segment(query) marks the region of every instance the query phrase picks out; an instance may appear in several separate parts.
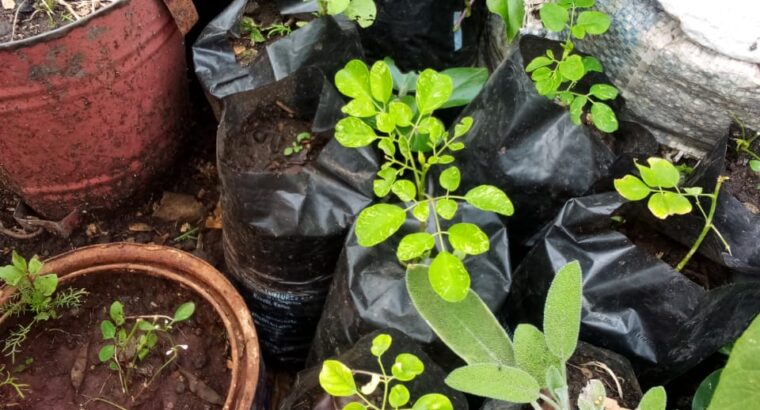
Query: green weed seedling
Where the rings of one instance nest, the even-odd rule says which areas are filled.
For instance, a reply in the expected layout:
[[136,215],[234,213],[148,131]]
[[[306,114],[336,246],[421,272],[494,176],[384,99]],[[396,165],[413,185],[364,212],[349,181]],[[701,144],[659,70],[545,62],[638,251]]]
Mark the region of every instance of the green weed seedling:
[[[424,395],[417,399],[412,407],[407,407],[411,399],[411,391],[402,383],[412,381],[424,372],[424,364],[417,356],[407,353],[398,354],[388,374],[383,364],[382,359],[383,354],[388,351],[392,343],[392,337],[387,334],[381,334],[374,338],[370,351],[376,357],[380,373],[360,370],[353,370],[337,360],[326,360],[323,364],[319,377],[320,386],[330,395],[336,397],[358,398],[359,401],[352,402],[345,406],[342,410],[382,410],[391,408],[397,410],[453,410],[453,405],[446,396],[434,393]],[[369,378],[369,382],[361,387],[357,386],[354,375],[359,375]],[[372,397],[378,389],[383,394],[380,403],[373,402]]]
[[[735,139],[737,153],[741,153],[746,154],[750,159],[748,163],[749,168],[754,172],[760,174],[760,153],[753,151],[752,146],[760,137],[760,131],[756,132],[754,136],[748,135],[749,132],[743,123],[736,118],[735,119],[741,129],[741,137]],[[758,189],[760,189],[760,185],[758,185]]]
[[291,146],[284,149],[283,154],[286,156],[291,156],[300,152],[303,150],[304,146],[303,144],[308,142],[311,138],[311,134],[307,132],[303,132],[296,135],[296,140]]
[[102,337],[106,344],[99,350],[99,360],[103,363],[108,363],[109,368],[117,372],[123,393],[128,394],[132,375],[142,361],[152,353],[158,344],[160,337],[164,338],[169,347],[165,354],[168,358],[153,374],[151,378],[144,386],[149,386],[161,373],[168,366],[177,359],[180,349],[187,349],[187,345],[179,345],[174,342],[171,332],[174,325],[190,318],[195,310],[195,303],[187,302],[178,307],[173,316],[157,315],[125,316],[124,307],[120,302],[116,301],[110,306],[109,313],[110,320],[101,321],[101,329]]
[[567,37],[562,46],[563,51],[561,56],[556,56],[552,50],[547,50],[544,56],[535,57],[526,67],[526,71],[530,73],[539,94],[558,101],[569,108],[572,121],[577,125],[581,125],[581,116],[590,102],[590,120],[599,130],[609,133],[616,131],[619,125],[616,115],[609,105],[602,102],[615,99],[618,95],[618,89],[608,84],[595,84],[591,86],[588,93],[580,93],[575,90],[576,84],[590,72],[603,72],[602,66],[598,59],[590,56],[583,57],[579,54],[574,53],[575,48],[572,38],[583,39],[587,35],[600,35],[607,31],[611,23],[609,16],[602,12],[582,9],[593,7],[596,0],[560,0],[555,3],[545,3],[539,11],[541,21],[546,29],[553,32],[567,32]]
[[[406,205],[400,206],[383,203],[373,205],[363,210],[357,218],[355,230],[358,242],[361,246],[372,247],[385,241],[400,229],[410,211],[420,224],[419,232],[403,236],[395,254],[401,263],[412,264],[432,257],[429,279],[437,293],[445,300],[456,302],[465,297],[470,287],[470,276],[462,261],[468,255],[479,255],[488,251],[490,246],[489,237],[477,226],[470,223],[457,223],[444,230],[440,219],[450,220],[456,216],[461,200],[481,210],[509,216],[514,212],[513,205],[505,193],[492,185],[477,186],[462,196],[454,194],[460,186],[461,174],[457,166],[449,166],[454,160],[453,153],[465,148],[462,138],[473,126],[473,118],[464,117],[451,134],[445,130],[443,122],[434,116],[434,111],[449,102],[453,92],[453,82],[450,77],[430,69],[422,71],[416,80],[415,95],[400,97],[393,95],[394,83],[389,66],[384,61],[377,61],[370,70],[361,60],[352,60],[335,75],[335,84],[341,93],[353,99],[341,109],[349,116],[336,123],[335,137],[344,147],[359,148],[375,144],[384,155],[384,162],[373,185],[374,193],[382,199],[392,194]],[[435,166],[444,168],[437,181],[445,194],[434,197],[426,193],[429,171]],[[427,223],[432,214],[435,225],[435,233],[426,233]],[[433,255],[437,240],[441,251]]]
[[12,388],[17,396],[21,399],[25,398],[24,392],[28,389],[28,385],[20,383],[17,380],[10,371],[6,371],[4,365],[0,365],[0,388],[7,387]]
[[278,36],[285,36],[291,33],[292,29],[289,25],[277,22],[265,27],[257,23],[252,17],[245,16],[241,19],[240,26],[241,34],[248,36],[252,44],[258,44],[265,43],[267,39]]
[[[678,264],[675,270],[680,272],[688,263],[699,248],[709,232],[713,231],[723,243],[727,251],[731,252],[730,247],[713,223],[720,190],[727,178],[719,176],[713,193],[704,193],[702,187],[680,187],[681,174],[673,164],[662,158],[652,157],[647,160],[648,166],[635,163],[642,177],[627,175],[614,181],[614,185],[618,193],[629,201],[640,201],[648,198],[647,208],[656,218],[665,219],[674,215],[685,215],[693,212],[693,204],[698,209],[705,220],[704,226],[696,240],[688,252]],[[710,201],[707,213],[701,202],[704,198]]]
[[[450,387],[469,394],[516,403],[529,404],[535,409],[571,410],[575,408],[569,395],[566,369],[568,361],[576,350],[580,330],[582,306],[582,276],[580,264],[574,261],[561,268],[550,285],[544,308],[543,331],[530,324],[518,324],[512,341],[487,306],[474,291],[470,290],[466,298],[458,303],[448,303],[437,298],[424,277],[424,267],[414,268],[407,276],[407,287],[416,309],[446,345],[466,362],[466,366],[456,369],[447,377],[446,382]],[[603,384],[597,380],[591,380],[576,401],[578,410],[604,410],[607,397]],[[636,409],[643,410],[664,410],[666,406],[666,392],[661,386],[647,392]]]
[[14,251],[12,255],[12,264],[0,268],[0,280],[6,287],[15,288],[16,292],[10,300],[0,307],[0,313],[4,316],[14,316],[31,315],[32,318],[27,325],[21,325],[15,330],[10,331],[9,336],[5,339],[3,351],[7,356],[11,356],[14,363],[16,354],[21,352],[21,347],[34,325],[40,322],[58,318],[60,309],[74,309],[80,306],[84,297],[88,293],[83,289],[75,289],[71,288],[57,293],[58,277],[55,273],[41,274],[43,264],[36,255],[28,261]]
[[370,27],[374,22],[377,12],[376,6],[374,0],[317,0],[318,8],[318,15],[344,15],[349,19],[356,22],[360,27],[365,28]]

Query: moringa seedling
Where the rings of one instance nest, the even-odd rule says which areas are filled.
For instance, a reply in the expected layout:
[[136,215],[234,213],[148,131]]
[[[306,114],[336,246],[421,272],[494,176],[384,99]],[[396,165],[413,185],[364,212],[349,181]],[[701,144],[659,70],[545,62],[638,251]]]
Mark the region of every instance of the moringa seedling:
[[[393,93],[393,80],[388,64],[378,60],[370,70],[361,60],[352,60],[335,75],[335,84],[341,93],[353,99],[341,109],[349,116],[336,123],[335,137],[341,145],[351,148],[360,148],[375,144],[384,155],[384,162],[373,184],[374,193],[383,199],[393,193],[405,206],[382,203],[373,205],[361,211],[355,225],[356,238],[361,246],[372,247],[385,241],[400,229],[410,212],[419,222],[419,232],[406,235],[401,240],[396,253],[399,261],[405,264],[413,264],[432,256],[429,279],[437,293],[445,300],[455,302],[464,298],[470,287],[470,276],[462,261],[468,255],[479,255],[488,251],[490,246],[489,237],[477,226],[470,223],[457,223],[444,230],[440,219],[449,220],[454,218],[462,201],[482,210],[509,216],[514,212],[513,204],[504,192],[492,185],[481,185],[471,189],[464,196],[455,194],[460,185],[461,175],[459,168],[450,164],[455,160],[453,153],[465,148],[462,138],[473,126],[473,118],[466,117],[456,124],[452,134],[445,130],[443,122],[434,116],[434,111],[448,102],[452,94],[453,86],[451,78],[432,69],[424,70],[416,80],[415,96],[396,97]],[[437,179],[444,195],[434,196],[427,194],[428,173],[435,166],[444,168]],[[428,220],[432,217],[436,233],[426,233]],[[441,250],[433,256],[437,242]]]
[[526,71],[530,73],[539,94],[558,101],[569,108],[571,120],[577,125],[581,125],[581,117],[585,108],[590,103],[590,120],[599,130],[609,133],[616,131],[619,125],[615,114],[610,106],[600,101],[614,100],[618,95],[618,89],[608,84],[595,84],[591,86],[588,93],[580,93],[575,90],[576,84],[590,72],[603,72],[602,66],[598,59],[590,56],[583,57],[579,54],[573,52],[575,48],[572,38],[583,39],[587,35],[599,35],[604,33],[610,28],[611,18],[603,12],[581,9],[593,7],[596,0],[560,0],[555,3],[547,3],[542,6],[539,12],[542,23],[547,30],[560,33],[567,31],[567,37],[562,46],[562,56],[556,56],[552,50],[547,50],[545,55],[534,58],[526,67]]
[[164,355],[169,357],[153,374],[148,382],[144,386],[150,386],[166,367],[177,359],[180,349],[187,349],[187,345],[179,345],[174,342],[171,332],[174,325],[190,318],[195,310],[195,305],[192,301],[184,303],[177,308],[173,316],[155,315],[125,316],[124,307],[119,301],[114,301],[109,310],[109,320],[101,321],[101,331],[102,337],[106,344],[100,349],[98,357],[102,363],[108,363],[109,368],[117,372],[123,394],[128,394],[131,380],[134,371],[139,367],[139,363],[149,356],[158,344],[160,336],[166,340],[168,348]]
[[284,156],[291,156],[302,151],[305,143],[309,142],[310,138],[311,138],[311,134],[307,132],[302,132],[297,135],[295,140],[290,146],[285,148],[283,152]]
[[[543,331],[530,324],[520,324],[516,327],[513,342],[483,300],[472,289],[461,303],[455,304],[438,301],[428,283],[424,280],[423,267],[417,267],[407,275],[407,288],[417,310],[443,342],[468,364],[449,373],[445,381],[452,388],[467,393],[498,400],[531,405],[533,409],[574,410],[604,410],[608,401],[603,385],[599,380],[593,379],[575,401],[569,396],[567,364],[577,348],[582,315],[582,273],[580,263],[573,261],[561,268],[552,281],[547,294],[543,313]],[[637,410],[664,410],[666,406],[666,392],[661,386],[647,392],[638,405]]]
[[[382,362],[382,357],[392,344],[392,337],[387,334],[381,334],[374,338],[370,350],[372,355],[376,357],[380,373],[361,370],[353,370],[338,360],[327,360],[323,363],[319,378],[320,386],[330,395],[336,397],[345,397],[359,399],[343,407],[343,410],[380,410],[385,408],[416,410],[453,410],[453,406],[450,400],[444,395],[435,393],[423,395],[417,399],[413,407],[407,407],[411,399],[411,392],[403,383],[410,382],[424,372],[424,364],[415,354],[403,353],[398,355],[388,374]],[[358,388],[354,375],[359,375],[369,378],[369,382]],[[371,398],[378,389],[382,394],[382,400],[378,403],[373,402]]]
[[80,306],[84,297],[88,293],[83,289],[77,289],[71,288],[58,292],[58,277],[55,273],[41,274],[43,264],[36,255],[28,261],[14,251],[12,255],[12,264],[0,268],[0,279],[6,287],[16,288],[16,292],[9,301],[0,306],[0,312],[4,317],[13,316],[31,315],[32,319],[25,325],[21,325],[15,330],[10,331],[4,342],[3,352],[15,362],[15,355],[21,351],[21,347],[34,325],[40,322],[58,318],[60,309],[74,309]]
[[[721,176],[717,179],[713,193],[704,193],[702,187],[679,187],[681,176],[677,168],[670,162],[662,158],[652,157],[647,160],[648,166],[636,163],[641,178],[631,175],[627,175],[614,181],[614,185],[618,193],[629,201],[640,201],[648,198],[647,207],[654,216],[660,219],[665,219],[674,215],[685,215],[693,212],[693,205],[697,207],[705,221],[703,228],[688,252],[675,268],[679,273],[688,263],[699,248],[709,232],[713,231],[722,242],[730,255],[731,250],[729,245],[713,223],[720,190],[727,178]],[[704,199],[709,200],[709,208],[706,213],[700,201]]]
[[342,14],[351,20],[356,22],[360,27],[365,28],[371,26],[374,22],[377,12],[376,6],[374,0],[317,0],[318,8],[317,15],[338,15]]

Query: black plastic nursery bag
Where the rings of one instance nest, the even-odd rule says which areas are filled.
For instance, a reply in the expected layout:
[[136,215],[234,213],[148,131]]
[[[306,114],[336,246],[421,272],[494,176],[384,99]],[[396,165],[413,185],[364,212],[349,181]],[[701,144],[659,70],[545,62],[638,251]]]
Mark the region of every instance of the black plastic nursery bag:
[[[545,296],[556,271],[570,261],[578,260],[583,268],[584,294],[581,339],[620,353],[630,358],[644,382],[654,384],[676,376],[689,369],[739,336],[748,324],[760,311],[760,282],[739,282],[735,275],[727,284],[708,291],[650,253],[638,247],[626,236],[614,229],[617,222],[610,218],[619,210],[634,210],[623,214],[635,224],[647,224],[652,221],[635,218],[644,214],[638,208],[642,203],[629,204],[616,193],[612,192],[569,200],[536,247],[532,249],[514,273],[514,281],[505,312],[511,325],[524,322],[541,323]],[[676,234],[681,231],[671,225],[677,216],[661,222]]]
[[240,37],[240,21],[249,0],[235,0],[205,28],[193,46],[193,60],[196,74],[214,105],[220,99],[238,92],[251,90],[284,78],[300,68],[313,66],[323,70],[329,79],[352,58],[362,58],[363,54],[359,36],[353,24],[340,24],[331,17],[318,18],[287,36],[268,45],[265,52],[261,52],[248,67],[238,63],[229,40]]
[[240,163],[240,147],[253,146],[257,149],[269,150],[277,139],[286,137],[271,129],[250,129],[249,121],[260,111],[281,104],[296,112],[298,117],[312,122],[312,133],[324,133],[331,136],[343,102],[337,92],[318,69],[308,68],[282,80],[256,90],[233,95],[225,99],[225,108],[218,134],[218,165],[221,181],[225,259],[230,273],[243,287],[251,307],[264,353],[276,361],[298,363],[305,359],[343,241],[355,215],[373,201],[372,181],[378,168],[377,158],[371,149],[345,149],[331,137],[314,162],[275,172]]
[[[359,245],[352,229],[338,263],[335,275],[309,358],[310,365],[334,355],[341,354],[363,336],[377,329],[388,328],[397,329],[418,342],[429,345],[438,339],[424,320],[417,312],[407,292],[405,280],[406,270],[397,259],[396,252],[399,241],[407,234],[418,231],[420,223],[410,215],[403,227],[388,240],[374,247],[366,248]],[[511,283],[511,269],[509,260],[507,230],[494,214],[484,212],[462,204],[458,213],[452,221],[442,221],[444,226],[460,222],[469,222],[477,225],[490,237],[490,251],[481,255],[467,257],[464,262],[472,278],[472,287],[494,311],[498,310],[505,300]],[[442,363],[439,357],[434,357],[442,367],[450,367],[456,363]],[[428,226],[432,231],[434,224],[431,220]]]

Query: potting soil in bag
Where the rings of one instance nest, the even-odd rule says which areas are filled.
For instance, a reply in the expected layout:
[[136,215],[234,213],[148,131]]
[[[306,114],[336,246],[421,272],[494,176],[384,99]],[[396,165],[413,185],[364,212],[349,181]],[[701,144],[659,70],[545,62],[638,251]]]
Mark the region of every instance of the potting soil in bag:
[[475,1],[470,16],[462,20],[461,27],[455,31],[454,27],[460,19],[466,2],[459,0],[375,0],[378,12],[374,24],[366,29],[360,29],[361,40],[368,57],[371,61],[391,57],[403,71],[421,70],[427,68],[442,69],[452,67],[463,67],[473,65],[477,59],[480,36],[486,11],[485,2]]
[[[371,149],[347,149],[334,141],[332,129],[340,116],[343,102],[337,92],[317,69],[309,68],[270,85],[227,97],[218,135],[218,164],[221,183],[225,258],[229,271],[245,290],[258,330],[263,352],[274,361],[297,364],[305,359],[343,241],[355,215],[373,200],[372,181],[378,168],[377,158]],[[286,156],[286,151],[300,144],[301,149]],[[306,132],[309,138],[298,143],[298,136]]]
[[[552,43],[535,37],[523,37],[514,41],[507,58],[490,77],[483,90],[460,116],[470,116],[475,120],[472,129],[463,137],[466,149],[456,154],[457,164],[461,168],[464,188],[470,188],[480,184],[491,184],[503,189],[515,204],[515,215],[506,219],[513,244],[519,244],[552,219],[568,199],[583,195],[602,179],[608,176],[617,155],[588,127],[574,125],[570,119],[569,111],[536,92],[534,84],[524,70],[524,61],[530,61],[532,55],[543,54]],[[620,138],[619,133],[609,137],[613,141]],[[644,144],[646,138],[642,138],[634,144]],[[629,152],[633,147],[624,147]]]
[[[196,74],[210,98],[212,105],[217,105],[218,100],[235,93],[251,90],[284,78],[300,68],[312,66],[322,69],[329,79],[352,58],[361,58],[363,54],[359,37],[354,24],[340,24],[330,16],[316,19],[299,29],[293,31],[288,35],[269,44],[247,66],[238,62],[231,40],[241,37],[240,22],[249,0],[235,0],[205,28],[193,46],[193,60]],[[218,113],[219,107],[214,106]]]
[[[359,370],[380,373],[377,358],[372,355],[370,349],[374,338],[381,333],[391,335],[392,343],[389,350],[382,355],[383,363],[386,370],[390,369],[399,354],[407,353],[416,355],[424,364],[424,372],[410,382],[404,382],[410,393],[410,402],[406,407],[411,407],[422,395],[434,393],[442,394],[449,398],[455,410],[465,410],[469,408],[466,400],[463,394],[448,387],[444,382],[447,374],[430,359],[419,345],[412,339],[400,332],[393,329],[386,329],[373,332],[360,339],[342,354],[327,358],[340,361],[352,370]],[[338,408],[342,408],[350,402],[350,398],[339,398],[329,396],[322,388],[319,383],[319,375],[322,365],[321,360],[311,368],[300,372],[290,394],[284,399],[279,408],[281,410],[330,410]],[[357,386],[362,386],[369,382],[369,376],[365,380],[363,376],[355,375]],[[374,404],[381,405],[378,399]]]
[[[641,380],[654,384],[679,375],[735,339],[760,311],[760,282],[744,281],[725,266],[698,255],[683,269],[691,278],[677,272],[666,261],[674,248],[679,260],[689,250],[657,232],[660,228],[653,226],[651,232],[645,229],[652,221],[642,208],[646,203],[628,203],[615,192],[569,200],[535,248],[531,250],[514,273],[514,281],[505,312],[511,325],[527,322],[540,323],[547,289],[557,270],[572,260],[578,260],[582,265],[584,280],[584,297],[581,339],[615,351],[628,357],[637,369]],[[675,226],[676,216],[659,222],[677,234],[683,225]],[[621,217],[627,222],[621,227]]]
[[[337,266],[335,275],[309,358],[309,364],[314,364],[331,356],[340,354],[353,345],[363,336],[377,329],[388,328],[397,329],[416,341],[429,345],[436,341],[437,337],[415,309],[407,292],[405,281],[406,269],[399,262],[396,256],[396,249],[401,239],[407,234],[418,231],[420,223],[410,216],[402,228],[385,242],[370,248],[359,246],[353,229],[349,235]],[[468,222],[479,226],[490,237],[490,250],[486,253],[465,258],[464,263],[471,276],[472,287],[493,311],[498,310],[506,298],[511,282],[511,269],[509,260],[507,232],[500,220],[493,214],[477,210],[467,205],[461,205],[458,214],[450,221],[441,221],[445,227],[458,222]],[[453,366],[455,362],[445,363],[434,357],[441,366]],[[428,223],[430,233],[434,231],[435,222]]]

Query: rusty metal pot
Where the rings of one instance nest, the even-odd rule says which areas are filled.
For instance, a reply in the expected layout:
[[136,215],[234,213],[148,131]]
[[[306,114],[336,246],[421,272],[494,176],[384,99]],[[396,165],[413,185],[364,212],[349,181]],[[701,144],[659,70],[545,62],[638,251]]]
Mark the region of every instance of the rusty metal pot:
[[[84,275],[111,275],[116,274],[137,275],[148,275],[172,281],[190,289],[204,299],[214,308],[226,329],[230,347],[230,358],[232,363],[230,385],[223,408],[227,410],[248,410],[252,408],[259,379],[260,359],[258,340],[251,316],[242,298],[229,281],[217,270],[199,258],[176,249],[161,246],[129,243],[113,243],[86,247],[65,253],[47,260],[42,272],[55,272],[59,277],[60,283],[64,284]],[[9,291],[0,292],[0,304],[4,303],[13,293]]]
[[186,118],[188,96],[184,40],[172,15],[162,0],[120,0],[80,20],[52,31],[21,40],[0,44],[0,180],[19,195],[35,210],[49,219],[61,219],[75,209],[114,208],[120,205],[172,162]]

